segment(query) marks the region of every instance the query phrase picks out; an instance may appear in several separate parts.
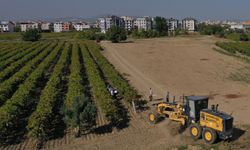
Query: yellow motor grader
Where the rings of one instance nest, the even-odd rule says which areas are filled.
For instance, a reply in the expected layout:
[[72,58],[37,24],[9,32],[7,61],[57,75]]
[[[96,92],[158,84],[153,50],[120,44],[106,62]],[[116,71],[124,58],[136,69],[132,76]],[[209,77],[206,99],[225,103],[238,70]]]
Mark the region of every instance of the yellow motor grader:
[[149,121],[153,124],[157,123],[159,117],[165,117],[178,122],[184,126],[189,127],[190,132],[191,136],[195,139],[203,138],[206,143],[212,144],[219,138],[225,140],[231,138],[233,133],[233,117],[225,113],[218,111],[218,105],[212,105],[212,109],[208,109],[208,97],[204,96],[183,96],[183,103],[178,103],[174,101],[169,103],[169,98],[166,98],[166,102],[161,102],[154,104],[155,108],[155,111],[149,114]]

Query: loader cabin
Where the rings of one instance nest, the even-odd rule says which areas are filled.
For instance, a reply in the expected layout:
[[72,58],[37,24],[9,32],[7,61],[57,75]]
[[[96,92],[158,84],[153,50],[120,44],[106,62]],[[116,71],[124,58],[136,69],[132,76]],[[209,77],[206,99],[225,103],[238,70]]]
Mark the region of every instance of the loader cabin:
[[192,121],[193,123],[199,121],[200,117],[200,114],[201,110],[209,108],[208,107],[208,99],[210,99],[206,96],[186,96],[185,99],[186,101],[185,114],[188,116],[190,124]]

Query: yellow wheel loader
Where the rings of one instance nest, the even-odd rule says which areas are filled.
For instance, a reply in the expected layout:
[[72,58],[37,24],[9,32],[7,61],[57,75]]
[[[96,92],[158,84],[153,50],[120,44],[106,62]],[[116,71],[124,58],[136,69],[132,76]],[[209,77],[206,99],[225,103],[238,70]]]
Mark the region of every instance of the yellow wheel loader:
[[149,121],[153,124],[157,123],[159,117],[165,117],[171,120],[179,122],[183,125],[189,127],[190,134],[194,139],[198,139],[202,137],[206,143],[212,144],[219,138],[225,140],[231,138],[233,133],[233,117],[225,113],[218,111],[218,105],[214,106],[213,104],[211,109],[208,109],[208,97],[204,96],[184,96],[182,104],[177,104],[175,101],[169,102],[168,98],[166,102],[161,102],[154,104],[155,108],[155,111],[149,114]]

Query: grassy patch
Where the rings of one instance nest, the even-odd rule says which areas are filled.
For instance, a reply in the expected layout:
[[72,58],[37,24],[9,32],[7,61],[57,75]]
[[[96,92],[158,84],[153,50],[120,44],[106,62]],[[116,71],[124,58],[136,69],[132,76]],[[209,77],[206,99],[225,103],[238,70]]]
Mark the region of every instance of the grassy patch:
[[187,150],[187,146],[183,145],[182,145],[178,147],[178,150]]
[[239,70],[230,74],[229,78],[235,81],[245,82],[246,83],[250,84],[250,67],[244,67],[246,68],[237,69]]
[[21,34],[19,33],[1,33],[0,36],[0,40],[4,40],[2,41],[9,40],[17,40],[21,39]]
[[[232,34],[227,34],[225,37],[228,39],[235,41],[240,41],[240,37],[241,33],[230,33]],[[248,34],[248,38],[250,38],[250,34]]]

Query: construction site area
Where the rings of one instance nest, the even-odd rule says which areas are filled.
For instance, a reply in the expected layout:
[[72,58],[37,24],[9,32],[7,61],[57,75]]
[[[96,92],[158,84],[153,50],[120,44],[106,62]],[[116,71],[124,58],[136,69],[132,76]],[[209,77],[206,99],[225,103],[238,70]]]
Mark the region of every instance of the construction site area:
[[[110,133],[105,136],[91,137],[87,140],[83,140],[79,139],[73,143],[63,146],[57,147],[57,149],[91,149],[95,150],[100,149],[158,149],[162,150],[169,149],[248,149],[250,142],[250,120],[248,116],[250,112],[249,106],[250,102],[249,84],[245,83],[243,79],[239,81],[235,81],[233,77],[234,74],[248,73],[249,64],[238,58],[226,55],[217,51],[218,47],[215,46],[215,42],[221,40],[214,37],[201,36],[189,37],[166,38],[135,40],[130,42],[115,44],[103,41],[101,45],[103,49],[102,53],[129,82],[133,86],[138,90],[142,97],[144,109],[138,110],[137,114],[129,107],[130,122],[128,128],[115,132]],[[234,118],[234,122],[233,137],[228,141],[218,140],[214,145],[205,144],[203,140],[195,140],[190,136],[189,129],[181,129],[179,123],[166,119],[162,120],[155,124],[150,124],[148,114],[153,111],[152,104],[164,101],[168,92],[170,93],[169,100],[175,99],[176,102],[180,102],[183,95],[190,95],[207,96],[209,100],[208,108],[212,105],[218,104],[220,111],[225,112]],[[150,88],[152,88],[153,94],[153,101],[149,103]]]
[[[187,149],[247,149],[250,145],[250,119],[248,115],[250,111],[248,107],[250,104],[250,84],[246,81],[249,81],[250,67],[250,63],[241,58],[226,54],[223,50],[216,46],[216,42],[226,40],[210,36],[190,36],[147,39],[134,39],[121,43],[113,43],[106,41],[100,41],[101,50],[94,42],[76,43],[67,43],[64,49],[60,48],[60,42],[51,57],[51,62],[53,62],[52,58],[57,56],[57,52],[63,51],[62,60],[65,59],[66,73],[61,75],[65,81],[61,85],[75,87],[75,85],[67,84],[65,82],[71,82],[71,75],[75,71],[79,74],[78,78],[84,78],[85,81],[80,87],[86,84],[90,89],[92,97],[95,103],[99,104],[101,96],[111,96],[115,103],[109,103],[116,105],[119,111],[124,111],[123,119],[126,124],[120,128],[111,126],[105,115],[105,108],[110,108],[109,104],[101,105],[97,105],[97,113],[96,124],[91,132],[84,132],[80,137],[75,138],[70,128],[63,127],[64,132],[61,137],[54,138],[44,141],[39,149],[51,149],[66,150],[70,149],[107,150],[113,149],[130,150],[148,150],[155,149],[159,150],[174,149],[182,150]],[[125,78],[132,87],[137,90],[140,96],[133,100],[131,105],[121,98],[119,98],[119,89],[123,88],[127,90],[124,85],[129,86],[123,82],[116,82],[116,79],[123,81],[120,74]],[[38,144],[37,139],[31,138],[23,134],[23,138],[17,143],[1,147],[0,149],[35,149]],[[73,66],[67,60],[72,57],[72,64],[76,63],[76,69],[68,69]],[[81,70],[86,69],[86,73],[82,74]],[[9,103],[16,104],[11,98]],[[66,87],[61,93],[67,93]],[[62,96],[59,100],[63,101],[65,96]],[[111,82],[118,87],[110,86]],[[107,94],[94,93],[101,91]],[[22,127],[25,131],[26,122]],[[60,114],[60,109],[54,111]],[[3,126],[9,131],[11,128]],[[24,118],[28,118],[28,113],[25,117],[19,115]],[[63,125],[58,123],[57,128]],[[46,103],[48,100],[40,101]],[[42,111],[45,107],[40,107]],[[121,114],[117,110],[116,114]],[[45,60],[44,64],[48,65]],[[88,80],[85,78],[87,74]]]

